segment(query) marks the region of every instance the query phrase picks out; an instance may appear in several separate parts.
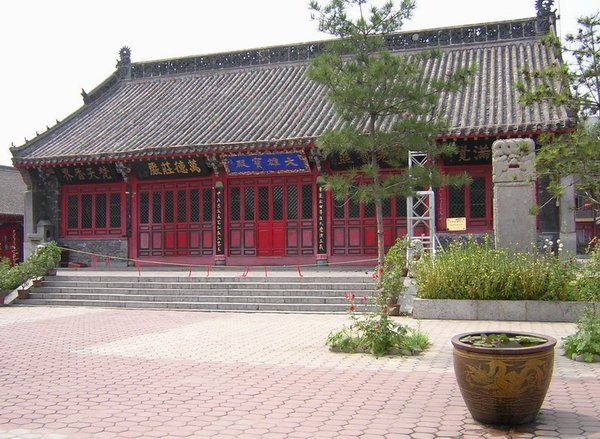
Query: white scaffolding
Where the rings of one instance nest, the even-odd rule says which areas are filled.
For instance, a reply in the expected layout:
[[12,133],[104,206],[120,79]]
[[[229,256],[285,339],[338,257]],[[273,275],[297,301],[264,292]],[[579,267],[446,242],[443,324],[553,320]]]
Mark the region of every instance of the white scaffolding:
[[[418,191],[413,195],[407,197],[407,234],[409,242],[420,241],[424,250],[435,256],[437,245],[437,240],[435,228],[435,196],[431,186],[426,190]],[[428,166],[429,157],[425,152],[409,151],[408,171],[410,176],[411,171],[413,167],[419,167],[424,168]]]

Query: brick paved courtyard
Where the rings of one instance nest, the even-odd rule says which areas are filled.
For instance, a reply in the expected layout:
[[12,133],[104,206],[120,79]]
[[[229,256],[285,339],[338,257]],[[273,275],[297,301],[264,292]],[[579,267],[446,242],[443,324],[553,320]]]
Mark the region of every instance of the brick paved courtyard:
[[[462,331],[498,328],[539,332],[561,338],[573,332],[576,325],[560,323],[424,321],[419,324],[432,338],[434,346],[421,357],[374,358],[367,355],[330,353],[323,343],[328,332],[347,322],[347,317],[339,315],[240,314],[74,308],[0,307],[0,438],[26,438],[33,439],[195,437],[236,438],[354,438],[529,437],[600,438],[600,364],[583,364],[567,360],[557,349],[554,378],[537,423],[511,430],[480,425],[472,420],[463,403],[453,376],[450,337]],[[420,322],[404,318],[405,323],[415,326]]]

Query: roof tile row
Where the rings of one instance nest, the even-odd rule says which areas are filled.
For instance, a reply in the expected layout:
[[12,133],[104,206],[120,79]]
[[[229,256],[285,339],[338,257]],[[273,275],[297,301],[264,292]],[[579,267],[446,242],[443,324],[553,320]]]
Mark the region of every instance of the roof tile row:
[[[135,79],[121,79],[105,93],[81,109],[66,121],[28,144],[13,150],[16,163],[22,165],[39,165],[59,162],[109,160],[159,154],[212,153],[265,146],[286,146],[312,143],[324,130],[341,126],[343,122],[325,98],[325,89],[305,77],[308,60],[229,69],[204,70],[200,72]],[[554,52],[540,43],[537,37],[507,41],[491,42],[443,48],[440,56],[424,65],[426,77],[439,78],[459,67],[474,66],[478,69],[471,84],[458,93],[445,93],[440,96],[438,109],[449,122],[450,130],[445,135],[453,137],[517,135],[540,131],[554,131],[568,127],[570,120],[564,108],[554,108],[543,102],[526,108],[520,105],[516,84],[523,68],[540,69],[557,61]]]

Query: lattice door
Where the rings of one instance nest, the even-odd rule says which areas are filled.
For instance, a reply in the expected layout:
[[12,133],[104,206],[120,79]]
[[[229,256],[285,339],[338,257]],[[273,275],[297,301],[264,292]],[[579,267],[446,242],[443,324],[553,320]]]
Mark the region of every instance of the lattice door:
[[145,184],[138,187],[138,213],[139,223],[138,252],[139,256],[179,256],[212,255],[213,251],[213,192],[210,182],[180,182],[176,183]]
[[[359,203],[350,198],[343,201],[332,199],[333,209],[331,222],[332,250],[332,256],[352,256],[377,255],[377,230],[375,206],[373,203],[367,204]],[[406,234],[406,198],[399,197],[392,199],[383,200],[384,244],[386,248],[392,245],[397,238]]]
[[272,177],[264,178],[230,180],[229,185],[228,198],[229,214],[228,218],[229,256],[256,256],[265,257],[294,256],[314,254],[314,199],[315,187],[312,177]]

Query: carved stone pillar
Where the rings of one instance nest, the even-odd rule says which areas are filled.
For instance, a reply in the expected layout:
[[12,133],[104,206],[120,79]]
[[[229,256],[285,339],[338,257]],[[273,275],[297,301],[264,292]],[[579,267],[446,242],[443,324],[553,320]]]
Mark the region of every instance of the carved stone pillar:
[[527,251],[536,240],[536,216],[531,213],[536,203],[535,196],[535,145],[532,139],[507,139],[495,141],[492,146],[493,155],[492,160],[493,173],[494,219],[495,244],[496,248],[508,248],[518,251]]
[[563,249],[561,256],[566,257],[575,255],[577,250],[576,223],[575,216],[575,200],[576,196],[575,185],[575,177],[572,175],[561,179],[561,186],[565,190],[559,201],[559,220],[560,230],[559,237],[563,245]]

